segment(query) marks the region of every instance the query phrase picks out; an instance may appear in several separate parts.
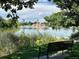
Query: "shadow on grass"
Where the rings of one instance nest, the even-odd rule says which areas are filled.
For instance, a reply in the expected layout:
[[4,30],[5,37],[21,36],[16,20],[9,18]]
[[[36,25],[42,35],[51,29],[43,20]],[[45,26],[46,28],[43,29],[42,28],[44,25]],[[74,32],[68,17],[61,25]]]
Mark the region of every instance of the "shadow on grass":
[[[4,56],[0,58],[1,59],[31,59],[35,57],[38,57],[39,51],[39,46],[35,47],[33,47],[23,48],[16,52],[7,56]],[[40,46],[41,48],[41,53],[42,51],[41,55],[45,55],[46,54],[47,46],[48,45],[44,45]]]

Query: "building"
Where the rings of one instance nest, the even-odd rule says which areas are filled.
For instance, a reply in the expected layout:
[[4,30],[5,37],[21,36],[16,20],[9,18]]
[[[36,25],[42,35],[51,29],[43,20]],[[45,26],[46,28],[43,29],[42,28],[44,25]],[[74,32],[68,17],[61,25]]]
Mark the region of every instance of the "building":
[[32,28],[39,29],[43,29],[47,28],[46,23],[36,22],[35,21],[32,25]]

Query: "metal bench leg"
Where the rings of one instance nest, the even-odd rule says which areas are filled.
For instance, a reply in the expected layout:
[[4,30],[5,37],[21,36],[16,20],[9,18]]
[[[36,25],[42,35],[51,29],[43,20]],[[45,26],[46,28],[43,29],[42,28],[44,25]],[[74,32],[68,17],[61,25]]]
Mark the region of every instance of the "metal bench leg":
[[47,59],[49,59],[49,54],[47,50]]
[[41,49],[41,47],[39,47],[38,59],[40,59]]
[[49,55],[47,53],[47,59],[49,59]]

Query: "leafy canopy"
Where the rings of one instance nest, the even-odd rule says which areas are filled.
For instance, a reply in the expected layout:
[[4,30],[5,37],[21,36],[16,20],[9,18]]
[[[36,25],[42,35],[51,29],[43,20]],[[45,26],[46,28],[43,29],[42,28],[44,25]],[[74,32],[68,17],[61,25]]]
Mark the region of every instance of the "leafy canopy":
[[[18,15],[15,13],[19,10],[22,10],[23,7],[28,8],[33,8],[33,6],[36,2],[37,3],[38,0],[0,0],[0,7],[3,9],[7,12],[9,10],[10,10],[12,14],[9,13],[7,16],[9,18],[10,17],[14,19],[18,19]],[[17,8],[15,8],[11,7],[13,6]]]
[[[59,12],[53,15],[49,16],[48,16],[46,20],[50,23],[50,21],[52,21],[51,24],[53,27],[58,27],[56,26],[60,27],[58,26],[63,27],[64,27],[68,28],[74,26],[74,27],[78,27],[79,25],[79,0],[53,0],[57,5],[60,9],[61,7],[61,12]],[[64,13],[62,13],[63,10]],[[61,18],[61,22],[60,20]],[[50,19],[49,20],[49,18],[50,18]]]
[[34,3],[38,2],[36,1],[38,0],[0,0],[0,4],[2,4],[0,6],[4,9],[5,9],[6,12],[7,10],[12,8],[12,6],[10,5],[17,6],[17,10],[21,10],[23,7],[24,6],[25,8],[30,7],[28,8],[33,8]]

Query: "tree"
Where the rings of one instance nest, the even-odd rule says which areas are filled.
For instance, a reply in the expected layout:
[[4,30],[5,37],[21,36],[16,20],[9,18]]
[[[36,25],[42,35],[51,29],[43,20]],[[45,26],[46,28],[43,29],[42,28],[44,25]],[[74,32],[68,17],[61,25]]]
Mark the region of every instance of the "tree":
[[[65,17],[70,20],[69,21],[68,20],[65,21],[66,23],[67,21],[69,22],[70,21],[70,23],[66,24],[70,27],[72,27],[73,26],[77,28],[79,27],[79,0],[54,0],[54,2],[59,6],[57,7],[62,8],[60,9],[65,11],[63,12],[65,12],[63,16],[67,16]],[[72,49],[72,52],[74,53],[69,54],[71,55],[67,57],[73,56],[74,58],[74,56],[78,57],[79,55],[78,56],[79,52],[78,53],[79,50],[76,50],[79,48],[77,43]],[[79,31],[76,33],[71,35],[70,39],[74,40],[73,39],[79,40]],[[74,24],[72,22],[73,20]],[[63,25],[62,23],[61,27]],[[72,44],[74,42],[73,40]],[[69,59],[71,58],[66,58]],[[76,52],[75,53],[75,51],[76,51]]]
[[[12,9],[12,8],[11,4],[12,5],[17,7],[17,10],[21,10],[23,7],[24,5],[25,8],[30,7],[28,8],[33,8],[34,3],[35,3],[39,0],[0,0],[1,7],[6,10],[4,11],[8,11],[7,10]],[[15,11],[12,12],[17,13]]]
[[[0,0],[0,7],[6,11],[6,13],[9,9],[10,10],[12,14],[8,14],[7,16],[9,19],[9,17],[18,19],[18,14],[17,16],[16,11],[21,10],[22,10],[23,7],[27,8],[30,7],[28,8],[33,8],[33,5],[38,1],[36,0]],[[12,8],[12,6],[15,6],[17,8]]]
[[[45,19],[48,23],[48,25],[52,27],[53,29],[57,29],[63,27],[61,26],[64,22],[66,20],[62,21],[64,18],[63,16],[62,16],[64,12],[59,12],[54,14],[53,14],[49,16],[46,16]],[[65,25],[63,25],[63,26],[64,26]]]
[[[23,7],[27,8],[31,8],[32,9],[34,4],[37,3],[38,0],[0,0],[0,7],[6,11],[10,10],[12,14],[8,14],[7,17],[10,18],[8,17],[14,18],[14,16],[17,20],[18,18],[18,14],[17,16],[16,11],[21,10],[22,10]],[[17,8],[12,8],[12,6],[15,6]],[[47,0],[50,1],[52,0]]]
[[[45,19],[49,22],[47,23],[51,23],[49,24],[54,28],[63,28],[61,27],[66,28],[70,28],[71,26],[74,30],[75,27],[75,30],[79,28],[79,0],[52,0],[57,4],[58,8],[61,8],[61,12],[56,13],[50,16],[45,17]],[[75,37],[75,33],[74,36],[72,35],[71,37]],[[77,37],[79,33],[77,33],[76,35]]]
[[[56,25],[58,23],[61,23],[61,25],[60,26],[62,26],[63,27],[69,28],[69,27],[78,27],[79,26],[79,0],[53,0],[57,4],[58,7],[61,8],[61,11],[63,11],[64,13],[60,12],[60,15],[59,14],[58,12],[57,14],[53,15],[54,18],[51,19],[52,21],[53,21],[54,24],[54,20],[52,20],[53,19],[56,17],[57,18],[58,17],[59,20],[59,17],[61,17],[62,15],[63,19],[61,20],[61,22],[59,22],[57,21]],[[56,16],[54,17],[54,16]],[[60,16],[58,17],[58,16]],[[62,13],[62,14],[61,14]],[[56,20],[55,20],[56,21]],[[59,26],[59,25],[58,26]]]
[[[34,4],[37,3],[38,0],[0,0],[0,7],[6,11],[7,13],[8,10],[12,12],[10,13],[8,13],[7,18],[9,18],[9,16],[12,20],[11,19],[12,23],[12,24],[16,24],[17,23],[17,19],[20,17],[17,15],[17,11],[20,10],[22,10],[23,7],[27,8],[31,8],[32,9]],[[11,7],[13,6],[17,7],[15,8]],[[15,25],[16,27],[18,26],[16,25]]]
[[[16,11],[18,10],[22,10],[23,6],[26,8],[29,8],[27,7],[32,8],[33,8],[33,5],[38,1],[36,0],[0,0],[0,7],[6,11],[10,10],[12,13],[12,15],[10,14],[7,15],[7,17],[16,17],[17,20],[17,16]],[[16,9],[12,8],[12,5],[16,7]]]
[[5,20],[1,17],[0,18],[0,28],[4,27],[5,24],[4,23]]

